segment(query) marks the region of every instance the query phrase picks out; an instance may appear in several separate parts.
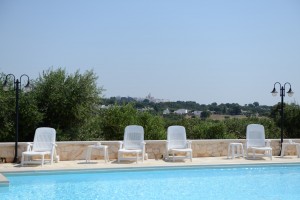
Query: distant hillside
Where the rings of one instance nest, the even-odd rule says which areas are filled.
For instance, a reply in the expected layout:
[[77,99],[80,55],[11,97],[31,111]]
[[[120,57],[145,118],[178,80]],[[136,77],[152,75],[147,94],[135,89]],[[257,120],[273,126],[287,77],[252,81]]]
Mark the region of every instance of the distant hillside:
[[190,112],[197,111],[208,111],[214,114],[225,115],[233,115],[256,116],[269,116],[272,106],[259,105],[258,101],[251,104],[240,105],[236,103],[216,104],[218,103],[207,104],[209,105],[202,104],[192,101],[187,101],[165,102],[153,102],[148,99],[138,99],[130,97],[112,97],[110,98],[103,99],[103,105],[115,105],[113,104],[121,105],[131,103],[133,104],[135,108],[140,109],[144,109],[151,110],[157,115],[163,114],[164,110],[168,109],[172,113],[179,109],[185,109]]

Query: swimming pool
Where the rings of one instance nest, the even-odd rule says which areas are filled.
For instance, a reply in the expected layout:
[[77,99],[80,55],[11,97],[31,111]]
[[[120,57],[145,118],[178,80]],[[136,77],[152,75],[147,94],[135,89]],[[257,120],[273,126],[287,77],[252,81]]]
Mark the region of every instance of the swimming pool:
[[252,165],[247,166],[223,167],[201,167],[169,168],[159,168],[132,170],[118,170],[76,171],[67,171],[40,173],[3,173],[10,181],[9,187],[0,187],[0,200],[15,199],[117,199],[137,199],[141,200],[150,199],[217,199],[277,199],[300,199],[300,165],[264,165],[260,166]]

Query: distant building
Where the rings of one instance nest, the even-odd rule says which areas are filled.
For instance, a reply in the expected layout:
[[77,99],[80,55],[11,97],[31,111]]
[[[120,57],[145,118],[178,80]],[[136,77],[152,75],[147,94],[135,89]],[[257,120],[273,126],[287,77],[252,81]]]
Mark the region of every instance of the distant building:
[[163,115],[165,115],[170,114],[170,110],[168,108],[163,111]]
[[193,111],[193,113],[191,113],[195,116],[201,117],[201,115],[202,111]]
[[151,111],[155,109],[151,107],[147,107],[146,108],[136,109],[139,111],[143,111],[141,112],[147,111]]
[[179,109],[173,112],[176,114],[183,115],[183,114],[187,114],[188,112],[188,110],[186,109]]
[[153,95],[152,97],[150,92],[145,98],[145,99],[149,100],[149,102],[157,103],[164,102],[169,102],[169,100],[161,99],[154,98]]
[[111,107],[111,105],[106,105],[108,106],[104,105],[100,105],[102,106],[99,108],[103,109],[107,109]]

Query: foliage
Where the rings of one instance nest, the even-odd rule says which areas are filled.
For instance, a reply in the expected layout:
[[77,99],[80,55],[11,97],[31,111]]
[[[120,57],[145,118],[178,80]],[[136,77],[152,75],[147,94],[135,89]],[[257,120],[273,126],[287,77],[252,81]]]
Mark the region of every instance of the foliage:
[[13,92],[4,92],[1,88],[0,91],[0,128],[0,141],[14,141],[15,125],[15,100]]
[[[42,119],[42,113],[38,112],[37,107],[37,103],[33,97],[32,93],[23,93],[20,89],[19,94],[19,141],[31,141],[33,138],[32,133],[34,133],[35,129]],[[9,80],[11,87],[9,91],[3,91],[1,87],[0,92],[0,141],[6,142],[15,141],[16,125],[15,126],[16,118],[16,91],[13,86],[13,80]],[[4,74],[1,74],[1,82],[4,82],[5,76]]]
[[201,112],[201,116],[199,116],[203,119],[206,119],[210,117],[211,113],[212,112],[206,110]]
[[148,112],[141,112],[139,113],[138,114],[138,124],[144,127],[145,135],[145,139],[148,140],[157,140],[166,139],[166,135],[164,126],[164,122],[162,118],[158,116],[155,116],[153,115]]
[[236,103],[229,103],[223,104],[223,103],[219,105],[215,102],[208,105],[201,104],[201,105],[193,101],[189,101],[163,102],[156,103],[152,102],[145,98],[143,101],[129,97],[112,97],[108,99],[103,99],[103,103],[107,105],[112,104],[122,105],[128,103],[133,103],[135,108],[142,108],[151,107],[155,110],[158,115],[162,114],[164,110],[168,108],[169,110],[174,111],[178,109],[186,109],[190,111],[196,111],[194,110],[203,111],[208,111],[212,112],[216,114],[233,115],[239,115],[243,112],[248,116],[256,116],[257,114],[261,116],[269,116],[271,107],[269,106],[261,105],[257,102],[252,103],[242,106]]
[[132,104],[128,104],[122,106],[114,105],[107,109],[103,109],[101,112],[102,118],[101,123],[101,127],[103,131],[103,136],[104,140],[123,140],[124,130],[127,125],[136,124],[137,124],[138,120],[137,119],[137,113],[138,111],[134,108],[133,108]]
[[233,104],[229,107],[228,112],[228,114],[233,115],[237,115],[241,114],[241,106],[238,104]]
[[[35,83],[34,96],[36,100],[38,108],[38,111],[44,115],[43,120],[40,124],[40,126],[47,126],[55,128],[57,132],[57,140],[75,140],[86,139],[91,132],[97,132],[95,125],[95,118],[97,115],[97,110],[100,105],[100,96],[103,89],[97,87],[96,83],[97,77],[92,71],[88,71],[81,75],[78,70],[73,74],[69,74],[63,69],[58,69],[54,71],[49,70],[43,73]],[[91,125],[88,129],[87,124]]]
[[163,122],[162,118],[153,115],[147,112],[140,112],[135,109],[132,104],[128,104],[121,106],[115,105],[101,111],[102,118],[101,123],[102,121],[103,138],[106,140],[123,140],[124,132],[125,127],[129,125],[140,125],[144,127],[145,135],[145,140],[153,140],[164,139],[165,137]]
[[[287,138],[299,138],[300,136],[300,106],[294,103],[290,104],[284,104],[284,112],[283,125],[284,137]],[[273,107],[271,111],[271,115],[269,115],[273,118],[279,128],[281,125],[281,114],[280,116],[281,104],[279,103]]]
[[246,128],[248,124],[261,124],[264,126],[265,130],[266,138],[279,138],[280,136],[280,131],[274,122],[274,121],[269,118],[265,118],[249,117],[250,118],[237,119],[235,118],[231,119],[227,119],[224,121],[225,125],[227,128],[227,134],[231,136],[231,138],[235,138],[244,139],[246,138]]
[[[201,105],[191,101],[184,102],[180,101],[155,103],[148,100],[138,101],[130,97],[104,99],[101,97],[103,89],[98,87],[96,83],[97,77],[92,71],[88,71],[81,75],[78,71],[73,74],[69,74],[63,69],[49,70],[45,72],[36,80],[31,80],[34,90],[29,93],[24,93],[20,91],[19,106],[20,104],[19,127],[19,141],[32,141],[35,129],[40,126],[48,126],[57,129],[57,140],[123,140],[124,130],[126,126],[136,124],[144,127],[146,140],[159,140],[166,139],[166,133],[168,126],[175,125],[183,125],[186,129],[188,139],[226,139],[245,138],[247,125],[253,123],[262,124],[265,128],[267,138],[280,138],[280,123],[281,117],[279,113],[280,108],[280,104],[270,107],[261,105],[257,102],[242,106],[235,104],[221,104],[213,103],[209,105]],[[15,137],[15,92],[12,87],[7,93],[0,89],[0,141],[14,141]],[[300,134],[300,110],[299,105],[293,104],[284,104],[284,137],[293,138],[299,138]],[[178,115],[174,114],[162,115],[162,111],[167,108],[172,111],[182,108],[190,110],[198,110],[202,111],[202,118],[187,115]],[[243,112],[248,117],[242,118],[233,118],[229,117],[224,120],[212,120],[208,118],[211,112],[222,114],[230,114],[235,115]],[[110,104],[111,106],[105,109],[100,106],[101,100],[105,104]],[[6,75],[1,74],[2,83]],[[11,85],[13,84],[12,80],[9,80]]]
[[299,138],[300,134],[300,106],[295,104],[291,104],[291,105],[286,106],[285,110],[284,123],[286,131],[286,137],[291,138]]
[[42,121],[44,116],[43,113],[39,112],[38,109],[36,100],[32,94],[28,93],[22,93],[20,94],[19,109],[19,141],[32,141],[33,139],[34,134],[35,130],[39,125]]

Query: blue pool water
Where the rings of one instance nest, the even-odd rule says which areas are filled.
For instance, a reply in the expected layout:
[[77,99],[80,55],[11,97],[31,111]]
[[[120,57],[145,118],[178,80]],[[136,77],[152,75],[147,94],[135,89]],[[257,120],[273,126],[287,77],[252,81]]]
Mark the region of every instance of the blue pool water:
[[256,199],[277,200],[300,199],[300,165],[282,165],[280,166],[255,166],[235,167],[213,168],[173,168],[140,170],[106,171],[94,171],[43,173],[3,173],[10,181],[9,187],[0,187],[0,200],[23,199],[61,199],[126,199],[138,200],[156,199],[171,200],[181,199],[211,199],[215,200],[230,199]]

